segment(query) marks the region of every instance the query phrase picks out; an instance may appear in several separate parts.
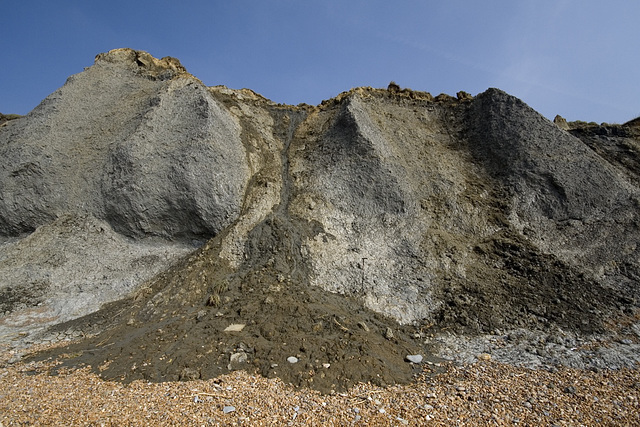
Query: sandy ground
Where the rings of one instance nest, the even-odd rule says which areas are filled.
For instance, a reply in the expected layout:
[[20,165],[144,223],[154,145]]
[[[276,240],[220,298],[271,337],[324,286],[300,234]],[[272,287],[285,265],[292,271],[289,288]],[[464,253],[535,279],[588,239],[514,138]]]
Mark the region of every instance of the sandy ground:
[[48,374],[53,362],[9,363],[10,352],[4,351],[0,357],[0,426],[30,425],[105,426],[178,425],[182,426],[223,425],[563,425],[640,425],[640,369],[590,371],[563,369],[553,372],[520,368],[485,360],[463,366],[443,365],[444,372],[433,375],[434,365],[424,364],[424,373],[411,384],[400,386],[378,387],[368,384],[358,384],[345,393],[325,394],[284,384],[280,379],[268,379],[240,371],[206,381],[151,383],[139,381],[127,384],[103,380],[88,369],[65,370],[54,376]]

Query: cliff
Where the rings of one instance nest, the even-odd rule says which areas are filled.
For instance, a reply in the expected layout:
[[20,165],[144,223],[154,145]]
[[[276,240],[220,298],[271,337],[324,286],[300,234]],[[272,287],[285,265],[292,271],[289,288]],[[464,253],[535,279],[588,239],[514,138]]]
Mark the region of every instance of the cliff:
[[[122,349],[133,348],[143,361],[163,356],[176,362],[169,366],[154,362],[147,368],[110,367],[105,375],[152,379],[208,377],[240,366],[326,390],[377,376],[387,382],[411,378],[403,353],[425,351],[424,336],[446,330],[474,336],[521,328],[532,331],[565,330],[583,336],[606,333],[609,323],[634,315],[638,306],[639,243],[638,130],[630,125],[560,128],[516,98],[494,88],[473,97],[462,92],[456,97],[406,90],[392,85],[387,89],[355,88],[317,106],[276,104],[251,91],[206,86],[172,58],[156,59],[144,52],[120,49],[96,56],[95,65],[74,76],[26,116],[6,122],[0,129],[0,268],[5,340],[24,330],[38,337],[97,333],[95,341],[83,344],[102,360],[119,360]],[[344,364],[344,371],[311,380],[300,368],[273,369],[288,354],[307,360],[306,371],[322,371],[318,363]],[[229,324],[246,324],[239,335],[220,332]],[[232,354],[246,355],[237,367],[229,361]],[[36,328],[55,325],[45,333]],[[358,361],[362,369],[348,368]]]

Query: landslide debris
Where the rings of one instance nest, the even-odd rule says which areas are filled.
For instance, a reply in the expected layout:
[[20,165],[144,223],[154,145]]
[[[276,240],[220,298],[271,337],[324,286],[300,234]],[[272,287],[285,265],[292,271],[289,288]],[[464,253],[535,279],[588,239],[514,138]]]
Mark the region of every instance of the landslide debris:
[[[379,385],[410,382],[419,371],[419,366],[404,361],[408,354],[423,354],[435,363],[438,359],[426,354],[422,343],[414,338],[415,328],[400,326],[394,321],[365,308],[356,299],[326,292],[318,288],[305,286],[283,278],[271,268],[265,268],[243,277],[222,279],[210,288],[212,292],[196,300],[186,292],[176,297],[169,294],[175,287],[153,290],[147,297],[121,304],[96,316],[112,316],[116,307],[123,311],[116,319],[108,319],[114,326],[102,333],[78,343],[40,356],[71,354],[65,366],[91,365],[103,378],[128,382],[139,379],[150,381],[167,381],[208,379],[239,369],[257,373],[266,377],[278,377],[288,383],[313,388],[325,392],[342,391],[359,382],[368,382]],[[63,326],[82,330],[95,319],[96,315]],[[235,324],[237,331],[226,331]]]
[[[38,356],[64,357],[66,367],[87,364],[108,379],[151,381],[205,379],[239,368],[328,392],[344,389],[359,381],[381,384],[411,381],[415,365],[406,361],[409,354],[435,360],[438,339],[453,334],[480,337],[521,329],[548,336],[608,336],[619,319],[634,319],[638,304],[638,237],[637,133],[630,126],[559,127],[514,97],[494,88],[477,95],[435,96],[390,85],[388,89],[356,88],[314,107],[278,105],[251,91],[204,86],[172,59],[157,60],[143,53],[125,49],[98,56],[94,66],[74,77],[33,112],[0,131],[3,161],[0,165],[0,232],[12,240],[63,215],[92,217],[135,242],[151,237],[199,247],[150,279],[137,281],[123,299],[103,298],[108,304],[92,314],[60,323],[48,331],[51,336],[85,334],[86,340]],[[563,355],[548,358],[549,363],[563,363]],[[624,332],[633,331],[637,321],[630,320]],[[36,284],[24,270],[25,283]],[[121,271],[113,260],[108,268]]]

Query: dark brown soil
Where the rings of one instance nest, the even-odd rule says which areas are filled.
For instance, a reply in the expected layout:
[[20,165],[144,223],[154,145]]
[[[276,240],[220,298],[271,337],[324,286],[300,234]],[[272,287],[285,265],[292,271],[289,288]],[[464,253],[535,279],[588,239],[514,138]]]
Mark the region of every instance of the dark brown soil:
[[[420,354],[430,361],[438,360],[429,355],[419,339],[423,335],[414,328],[400,326],[394,321],[365,308],[354,299],[300,284],[287,278],[273,266],[266,265],[243,276],[224,276],[221,269],[208,269],[210,249],[204,248],[200,253],[191,257],[168,273],[158,278],[152,289],[133,298],[112,304],[97,313],[58,327],[88,331],[107,328],[104,332],[78,343],[38,355],[39,359],[64,355],[64,366],[89,365],[104,378],[128,382],[139,379],[158,381],[209,379],[236,369],[242,369],[269,377],[280,377],[286,382],[327,392],[343,390],[359,382],[369,382],[380,385],[409,382],[422,369],[404,360],[407,355]],[[208,276],[210,294],[199,292],[187,273],[197,277]],[[231,324],[246,324],[242,332],[223,332]],[[294,356],[300,361],[292,364],[286,360]],[[186,285],[180,289],[175,285],[181,282]]]
[[604,333],[604,320],[618,309],[631,310],[633,301],[612,290],[604,288],[552,256],[543,254],[514,233],[506,233],[497,235],[475,247],[475,255],[479,260],[468,273],[466,279],[452,278],[449,286],[444,288],[441,298],[444,303],[437,318],[440,329],[446,327],[460,333],[491,333],[496,330],[523,327],[533,330],[546,330],[551,325],[556,325],[566,330],[586,334]]

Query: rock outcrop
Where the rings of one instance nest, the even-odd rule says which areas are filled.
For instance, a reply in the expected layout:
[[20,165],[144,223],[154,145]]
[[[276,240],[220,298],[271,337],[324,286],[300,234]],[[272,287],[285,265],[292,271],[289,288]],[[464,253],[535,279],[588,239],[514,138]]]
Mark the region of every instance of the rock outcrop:
[[[367,369],[388,381],[411,378],[403,356],[420,350],[401,325],[414,325],[422,338],[425,330],[480,334],[515,328],[544,331],[560,328],[582,334],[603,333],[610,319],[633,314],[638,306],[639,231],[638,133],[632,126],[574,127],[554,124],[514,97],[494,88],[473,97],[465,92],[435,96],[390,85],[387,89],[356,88],[314,107],[278,105],[250,91],[205,86],[172,58],[156,59],[143,52],[121,49],[97,56],[95,65],[75,76],[27,116],[6,123],[0,130],[0,231],[6,242],[0,248],[0,271],[11,271],[0,284],[0,290],[37,289],[38,297],[17,299],[42,303],[65,280],[63,268],[48,270],[47,261],[74,251],[72,239],[60,241],[57,253],[50,236],[66,224],[97,224],[108,234],[89,233],[87,239],[103,249],[86,251],[87,258],[101,261],[104,282],[91,272],[82,280],[96,287],[90,305],[61,321],[94,311],[99,304],[128,296],[88,317],[60,325],[59,330],[110,330],[95,340],[93,358],[116,359],[123,348],[138,348],[143,361],[162,356],[192,370],[199,362],[198,378],[226,371],[230,354],[244,353],[250,365],[265,375],[276,375],[273,366],[287,359],[281,343],[299,343],[288,356],[311,361],[277,369],[286,380],[313,386],[313,379],[304,375],[321,362],[346,367],[356,358],[363,366],[357,375],[336,369],[314,384],[327,390],[365,379]],[[180,377],[179,367],[157,366],[125,372],[113,364],[112,377],[162,379]],[[17,268],[34,239],[47,239],[47,257],[34,259],[38,271]],[[168,248],[152,268],[134,260],[148,259],[148,243]],[[200,350],[188,351],[196,343],[217,355],[214,361],[198,362]],[[128,269],[121,268],[127,254],[111,258],[106,255],[134,245]],[[231,323],[247,324],[239,335],[220,332]],[[123,273],[133,278],[123,286]],[[192,253],[181,259],[190,244]]]
[[240,140],[240,128],[232,115],[217,102],[201,82],[187,73],[176,59],[156,60],[148,54],[127,49],[120,49],[96,56],[96,64],[80,74],[70,77],[65,85],[48,97],[25,118],[12,122],[0,135],[3,159],[0,169],[0,234],[18,235],[30,232],[62,215],[70,213],[87,214],[106,221],[119,232],[132,236],[154,235],[172,239],[205,239],[220,232],[238,217],[246,185],[250,177],[245,150]]

